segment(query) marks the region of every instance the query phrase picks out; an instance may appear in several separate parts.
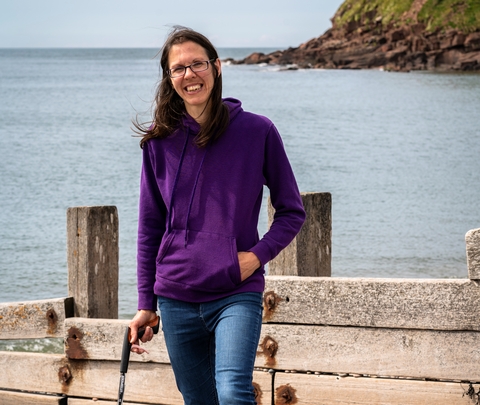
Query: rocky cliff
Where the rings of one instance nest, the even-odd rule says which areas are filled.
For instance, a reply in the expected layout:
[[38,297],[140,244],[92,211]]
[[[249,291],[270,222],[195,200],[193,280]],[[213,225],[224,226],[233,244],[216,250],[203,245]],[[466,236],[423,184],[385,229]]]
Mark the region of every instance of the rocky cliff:
[[480,0],[346,0],[340,7],[332,19],[332,27],[319,37],[304,43],[298,47],[281,50],[269,54],[255,53],[236,63],[255,64],[262,63],[283,65],[292,68],[329,68],[352,69],[382,68],[386,70],[404,71],[415,70],[460,71],[480,71]]

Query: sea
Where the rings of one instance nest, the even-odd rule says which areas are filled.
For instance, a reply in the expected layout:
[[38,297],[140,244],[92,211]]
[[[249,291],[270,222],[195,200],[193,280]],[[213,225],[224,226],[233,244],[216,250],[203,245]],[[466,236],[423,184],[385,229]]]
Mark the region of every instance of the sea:
[[[480,228],[480,74],[418,72],[396,73],[379,70],[298,70],[266,65],[237,65],[225,61],[222,68],[224,96],[241,99],[244,109],[270,117],[281,134],[301,192],[330,192],[332,196],[332,277],[421,278],[468,278],[464,235],[471,229]],[[0,49],[0,303],[67,297],[66,210],[75,206],[116,205],[119,215],[119,318],[131,318],[136,310],[136,239],[141,153],[139,139],[132,131],[132,120],[148,121],[151,116],[152,101],[159,78],[158,49]],[[220,59],[240,59],[256,51],[267,53],[276,49],[244,48],[219,48]],[[22,344],[2,343],[0,349],[46,350],[46,344],[36,341]],[[260,235],[267,231],[266,191],[259,226]]]

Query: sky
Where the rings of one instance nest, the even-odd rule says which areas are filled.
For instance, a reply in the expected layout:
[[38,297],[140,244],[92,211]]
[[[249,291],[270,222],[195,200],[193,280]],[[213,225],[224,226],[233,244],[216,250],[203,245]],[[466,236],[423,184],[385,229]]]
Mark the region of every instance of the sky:
[[71,48],[84,47],[161,47],[172,25],[182,25],[195,29],[208,37],[216,47],[272,47],[279,48],[295,47],[322,34],[331,27],[330,19],[344,0],[249,0],[233,1],[203,0],[65,0],[0,0],[0,48],[47,48],[66,47]]

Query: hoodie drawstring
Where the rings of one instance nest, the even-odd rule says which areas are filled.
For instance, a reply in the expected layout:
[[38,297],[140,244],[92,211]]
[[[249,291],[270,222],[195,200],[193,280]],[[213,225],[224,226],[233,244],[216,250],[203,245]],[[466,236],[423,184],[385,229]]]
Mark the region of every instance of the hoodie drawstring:
[[[174,196],[180,175],[181,170],[184,160],[188,143],[189,135],[189,130],[187,126],[185,143],[184,144],[177,171],[175,176],[168,212],[167,233],[170,233],[172,229],[171,219],[172,215]],[[202,170],[208,147],[207,145],[204,152],[195,180],[192,191],[185,222],[185,234],[184,247],[187,248],[188,238],[188,223],[194,199],[195,194],[199,179],[200,174]]]
[[207,151],[208,146],[206,146],[205,149],[196,177],[194,184],[190,201],[187,213],[187,215],[185,223],[185,245],[184,243],[185,248],[187,247],[188,237],[188,222],[191,211],[192,206],[194,199],[195,193],[199,178],[200,173],[203,166],[203,165]]
[[182,151],[180,159],[178,168],[175,176],[174,183],[172,189],[171,197],[168,211],[167,232],[167,234],[171,232],[172,227],[171,223],[171,219],[173,206],[174,196],[179,177],[179,176],[184,159],[187,146],[189,137],[189,133],[188,129],[187,129],[185,142]]

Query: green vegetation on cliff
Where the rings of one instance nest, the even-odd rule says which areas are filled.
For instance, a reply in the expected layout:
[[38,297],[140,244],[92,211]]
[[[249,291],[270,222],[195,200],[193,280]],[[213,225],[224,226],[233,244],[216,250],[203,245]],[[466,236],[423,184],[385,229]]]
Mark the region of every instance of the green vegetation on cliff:
[[336,27],[341,27],[352,22],[356,22],[367,25],[373,23],[380,23],[385,26],[391,24],[398,26],[417,22],[425,24],[427,31],[443,30],[455,28],[464,32],[472,32],[480,29],[480,0],[346,0],[337,11],[333,19]]
[[428,0],[422,8],[418,15],[418,20],[426,24],[427,30],[431,31],[439,28],[442,29],[455,28],[465,32],[471,32],[480,29],[480,0],[467,0],[463,1],[455,0]]
[[338,28],[348,23],[353,21],[366,23],[373,22],[376,18],[381,17],[382,24],[388,24],[399,20],[403,13],[410,9],[414,0],[345,0],[337,11],[333,21]]

